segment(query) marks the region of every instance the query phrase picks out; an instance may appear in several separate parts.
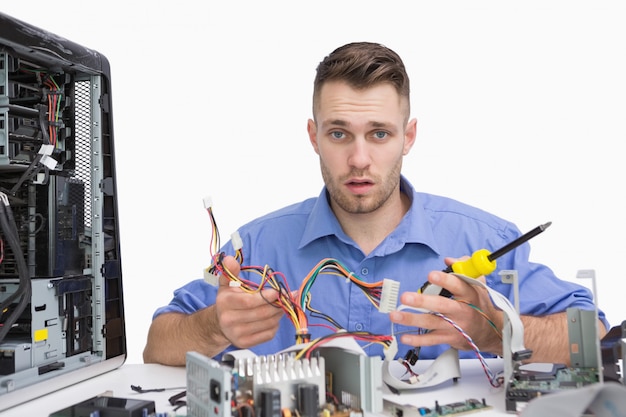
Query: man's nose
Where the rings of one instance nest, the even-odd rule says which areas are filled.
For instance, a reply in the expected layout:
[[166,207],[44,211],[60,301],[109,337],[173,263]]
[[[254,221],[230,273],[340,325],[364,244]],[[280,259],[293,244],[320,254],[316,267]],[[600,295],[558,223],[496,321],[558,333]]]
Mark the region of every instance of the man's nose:
[[350,166],[357,168],[365,168],[369,166],[371,162],[371,151],[365,138],[359,137],[353,141],[349,156],[348,162]]

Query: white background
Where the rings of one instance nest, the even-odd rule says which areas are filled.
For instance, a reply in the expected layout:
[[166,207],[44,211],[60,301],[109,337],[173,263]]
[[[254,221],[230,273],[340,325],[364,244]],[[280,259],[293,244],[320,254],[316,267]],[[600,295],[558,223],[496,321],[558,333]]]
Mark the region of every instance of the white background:
[[[575,280],[578,269],[596,270],[599,303],[614,326],[626,319],[624,262],[626,227],[624,140],[626,136],[626,1],[429,1],[276,1],[141,1],[2,1],[0,11],[105,54],[111,64],[123,275],[130,363],[139,363],[153,310],[169,301],[174,289],[199,276],[209,263],[210,225],[201,199],[211,195],[223,243],[239,225],[278,207],[318,194],[322,184],[318,162],[306,135],[315,67],[322,58],[343,43],[365,40],[384,43],[402,55],[412,80],[412,113],[418,120],[418,140],[405,160],[404,173],[419,190],[446,195],[478,206],[515,222],[524,232],[550,220],[554,224],[531,242],[533,260],[549,264],[563,279]],[[580,281],[591,288],[591,280]]]

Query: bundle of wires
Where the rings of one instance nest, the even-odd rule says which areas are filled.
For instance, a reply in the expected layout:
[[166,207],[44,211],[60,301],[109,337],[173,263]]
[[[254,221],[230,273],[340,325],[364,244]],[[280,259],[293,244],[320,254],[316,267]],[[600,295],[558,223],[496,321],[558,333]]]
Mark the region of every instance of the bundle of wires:
[[[262,266],[244,265],[243,245],[238,235],[234,235],[232,240],[235,253],[234,257],[240,264],[241,276],[236,276],[224,265],[223,261],[225,254],[220,252],[220,236],[210,200],[205,198],[205,207],[209,215],[212,230],[211,237],[211,252],[212,264],[205,270],[208,274],[216,276],[222,275],[234,282],[244,291],[250,293],[259,293],[266,288],[271,288],[279,293],[278,299],[271,304],[283,309],[285,313],[296,329],[296,344],[310,343],[309,323],[306,311],[310,312],[311,317],[321,318],[330,323],[331,330],[335,333],[341,331],[341,337],[349,335],[339,323],[330,316],[311,306],[311,298],[310,290],[317,277],[321,274],[334,275],[348,280],[359,287],[371,303],[378,308],[382,293],[383,281],[368,283],[362,280],[352,272],[342,263],[336,259],[326,258],[320,261],[308,274],[303,280],[296,297],[289,287],[286,279],[282,273],[274,271],[269,265]],[[257,274],[260,278],[258,282],[242,278],[247,273]],[[360,340],[366,337],[367,332],[359,332],[354,336]],[[375,340],[385,336],[369,335]],[[317,340],[317,345],[327,339]],[[329,338],[338,336],[329,335]]]
[[309,343],[296,354],[295,359],[310,358],[312,353],[318,348],[322,346],[323,344],[335,339],[345,337],[351,337],[358,341],[381,344],[386,349],[390,347],[394,341],[393,335],[379,335],[368,332],[360,331],[349,332],[343,331],[336,332],[326,335],[313,340]]
[[[490,383],[495,389],[501,386],[503,382],[503,378],[498,375],[493,373],[479,349],[470,336],[459,326],[453,321],[446,316],[440,313],[432,313],[452,325],[466,340],[471,347],[480,363]],[[491,320],[489,320],[492,324]]]
[[19,284],[17,290],[4,299],[0,304],[0,343],[2,342],[24,310],[30,302],[32,291],[30,277],[25,259],[21,248],[18,229],[6,194],[0,192],[0,229],[2,233],[3,242],[2,247],[2,259],[4,259],[4,239],[8,244],[9,248],[12,250],[16,263],[19,276]]
[[[63,96],[63,91],[55,80],[53,76],[42,70],[23,67],[19,69],[25,73],[34,74],[38,82],[42,98],[42,103],[47,101],[47,105],[39,103],[36,107],[38,108],[39,124],[42,137],[42,143],[37,153],[33,155],[32,161],[19,180],[18,180],[10,191],[13,196],[25,181],[36,179],[39,184],[47,184],[50,174],[50,169],[56,167],[57,163],[51,155],[58,144],[58,134],[60,130],[64,125],[61,115]],[[44,174],[42,178],[37,178],[40,173]]]
[[[502,376],[494,373],[490,368],[480,350],[473,340],[470,335],[465,332],[458,324],[448,317],[438,312],[428,312],[438,317],[450,324],[456,330],[460,333],[467,342],[478,359],[489,382],[492,387],[497,388],[501,386],[503,382]],[[414,377],[418,375],[413,368],[419,358],[420,347],[417,347],[410,350],[400,362],[405,367],[409,382]],[[488,321],[493,330],[501,339],[502,335],[493,322],[480,308],[464,300],[451,298],[455,301],[466,304],[475,310]],[[430,331],[426,329],[416,329],[417,334],[424,334]],[[411,309],[404,306],[398,309]]]
[[[56,147],[58,140],[58,132],[60,127],[62,127],[62,122],[60,118],[60,112],[63,93],[52,76],[48,75],[43,79],[43,84],[48,87],[47,98],[48,103],[47,116],[47,129],[48,143]],[[42,132],[44,132],[44,138],[46,130],[43,122],[42,124]]]
[[[263,266],[255,266],[241,265],[240,270],[243,273],[252,273],[260,276],[259,282],[252,281],[233,274],[223,263],[224,254],[222,253],[214,257],[212,266],[214,273],[223,275],[233,282],[237,283],[242,290],[249,293],[261,293],[262,290],[268,287],[273,289],[278,292],[278,297],[276,301],[269,303],[283,310],[294,326],[296,330],[296,343],[308,343],[310,340],[310,335],[308,329],[308,319],[303,309],[298,304],[294,295],[289,287],[283,274],[275,271],[267,265]],[[239,258],[243,260],[243,255]]]
[[343,263],[336,259],[330,258],[325,258],[320,261],[308,274],[303,280],[300,287],[298,304],[304,310],[309,310],[312,316],[324,319],[333,325],[336,330],[343,330],[342,326],[329,316],[316,309],[311,306],[311,298],[310,289],[320,274],[334,275],[347,280],[359,287],[370,302],[377,308],[379,307],[382,293],[383,281],[379,281],[371,283],[366,282],[361,279],[346,267]]
[[307,343],[311,340],[308,328],[308,319],[304,310],[297,303],[295,297],[282,273],[274,271],[269,265],[261,266],[244,265],[244,254],[241,245],[234,243],[235,258],[240,265],[240,273],[250,273],[260,276],[259,282],[242,278],[234,274],[224,265],[223,260],[226,255],[222,252],[218,252],[220,248],[220,237],[211,204],[205,199],[205,207],[209,215],[212,229],[211,244],[211,251],[212,265],[206,270],[209,274],[226,276],[231,282],[236,283],[244,291],[250,293],[261,293],[262,289],[271,288],[278,292],[278,299],[271,304],[283,310],[296,329],[296,343]]
[[32,74],[36,77],[38,83],[41,90],[42,95],[46,97],[47,106],[40,105],[39,118],[39,122],[41,130],[43,142],[45,144],[50,144],[56,147],[58,140],[58,134],[59,130],[63,125],[60,115],[63,96],[63,92],[52,75],[41,69],[23,66],[19,70],[25,73]]

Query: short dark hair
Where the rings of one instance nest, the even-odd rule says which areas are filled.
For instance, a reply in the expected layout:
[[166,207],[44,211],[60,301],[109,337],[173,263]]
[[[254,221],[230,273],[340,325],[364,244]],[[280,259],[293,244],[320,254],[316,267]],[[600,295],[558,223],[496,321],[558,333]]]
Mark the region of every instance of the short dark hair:
[[[313,110],[314,114],[322,86],[329,81],[343,81],[356,89],[365,89],[383,83],[391,84],[396,90],[399,96],[407,99],[407,106],[410,106],[410,81],[403,62],[397,53],[387,47],[377,43],[365,42],[357,42],[347,44],[336,49],[322,60],[317,68],[314,82],[313,101]],[[406,108],[410,113],[410,107]]]

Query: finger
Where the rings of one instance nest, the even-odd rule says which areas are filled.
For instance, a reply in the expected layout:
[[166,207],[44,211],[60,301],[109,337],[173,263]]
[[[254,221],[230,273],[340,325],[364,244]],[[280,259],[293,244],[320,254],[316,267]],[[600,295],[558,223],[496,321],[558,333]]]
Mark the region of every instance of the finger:
[[[458,308],[458,302],[452,300],[448,298],[437,295],[428,295],[415,292],[406,292],[401,295],[400,300],[402,304],[422,312],[424,313],[435,312],[446,314]],[[407,322],[402,324],[408,324]]]
[[273,290],[266,295],[264,294],[254,293],[254,294],[242,292],[229,291],[227,296],[224,300],[228,305],[229,310],[239,315],[235,318],[240,322],[251,322],[262,321],[272,317],[283,315],[283,310],[273,303],[271,297],[277,293]]
[[415,328],[415,333],[420,329],[426,329],[431,330],[441,328],[443,328],[441,319],[433,314],[427,313],[420,313],[405,311],[394,311],[390,313],[390,319],[393,323],[404,326]]
[[431,271],[428,276],[428,280],[431,284],[436,285],[445,289],[449,292],[456,297],[463,296],[467,296],[471,295],[470,289],[470,285],[466,283],[457,277],[455,275],[438,271]]
[[457,346],[461,342],[456,332],[434,330],[418,334],[404,334],[400,337],[400,341],[405,344],[413,346],[431,346],[445,344],[452,346]]
[[230,338],[229,340],[235,340],[235,343],[238,348],[246,348],[254,346],[272,339],[275,335],[278,329],[277,321],[271,320],[265,320],[265,321],[245,323],[240,323],[235,327],[229,328]]
[[[238,278],[240,271],[240,265],[238,261],[232,256],[225,256],[222,261],[222,265],[225,271],[228,271],[232,275]],[[223,274],[220,274],[220,286],[229,286],[231,281],[232,280]]]

